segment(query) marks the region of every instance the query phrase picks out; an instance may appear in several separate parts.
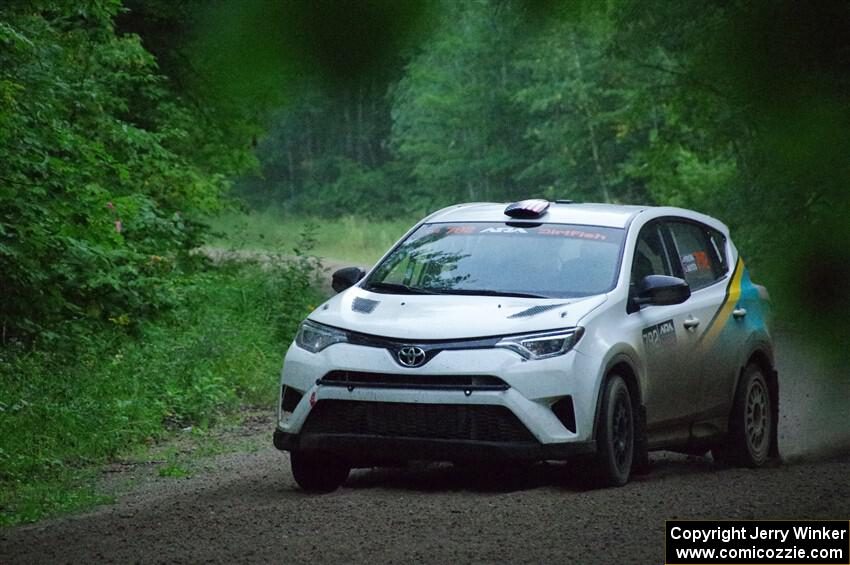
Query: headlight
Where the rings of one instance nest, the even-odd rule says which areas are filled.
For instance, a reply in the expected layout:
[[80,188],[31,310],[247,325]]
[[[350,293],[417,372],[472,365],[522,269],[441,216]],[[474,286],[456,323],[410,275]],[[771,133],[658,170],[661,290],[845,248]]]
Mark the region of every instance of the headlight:
[[570,350],[576,344],[583,334],[584,329],[580,327],[504,338],[497,343],[496,347],[506,348],[516,352],[524,358],[533,360],[549,358],[564,354]]
[[295,339],[296,344],[300,347],[315,354],[333,344],[347,342],[347,334],[343,331],[316,323],[306,319],[301,325]]

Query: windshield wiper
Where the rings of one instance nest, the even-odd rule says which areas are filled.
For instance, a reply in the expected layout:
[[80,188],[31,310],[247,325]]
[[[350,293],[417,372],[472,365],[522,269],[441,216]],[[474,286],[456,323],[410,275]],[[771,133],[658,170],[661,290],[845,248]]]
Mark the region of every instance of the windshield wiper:
[[506,291],[500,291],[488,289],[440,289],[438,294],[461,295],[498,296],[528,298],[552,298],[550,297],[536,294]]
[[408,286],[400,283],[382,282],[373,282],[364,287],[367,290],[386,291],[391,293],[404,294],[437,294],[436,292],[426,289]]

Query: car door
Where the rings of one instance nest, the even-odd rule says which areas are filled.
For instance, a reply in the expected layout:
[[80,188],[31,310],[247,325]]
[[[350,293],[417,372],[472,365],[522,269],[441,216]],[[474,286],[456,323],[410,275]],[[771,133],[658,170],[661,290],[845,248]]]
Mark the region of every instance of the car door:
[[[627,317],[629,332],[635,335],[638,351],[644,363],[646,376],[643,398],[647,413],[647,430],[651,442],[656,443],[687,437],[690,422],[689,418],[696,396],[699,376],[687,357],[694,346],[695,338],[683,327],[691,311],[688,301],[677,305],[645,305],[641,307],[631,306]],[[653,274],[679,276],[679,269],[674,261],[675,255],[671,248],[672,242],[662,221],[653,221],[644,226],[638,235],[632,262],[631,283],[632,293],[644,276]]]
[[[718,316],[726,299],[729,280],[729,271],[725,254],[725,241],[720,233],[698,222],[682,219],[667,221],[677,261],[683,277],[689,284],[691,291],[691,298],[684,304],[685,308],[687,329],[683,328],[686,336],[683,353],[688,357],[688,371],[697,375],[697,381],[692,383],[696,395],[689,394],[695,423],[704,423],[715,418],[725,417],[728,406],[729,382],[734,376],[735,365],[738,355],[732,344],[725,348],[717,338],[722,322]],[[691,431],[694,436],[710,435],[718,431],[710,426],[697,426]]]

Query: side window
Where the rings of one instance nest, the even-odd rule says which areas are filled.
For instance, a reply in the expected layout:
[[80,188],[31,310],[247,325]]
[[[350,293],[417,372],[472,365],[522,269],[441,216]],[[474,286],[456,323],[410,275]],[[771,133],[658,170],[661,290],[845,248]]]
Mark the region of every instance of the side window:
[[720,241],[712,241],[709,235],[709,229],[694,223],[686,222],[670,222],[669,226],[677,248],[678,256],[684,277],[693,291],[710,285],[718,280],[725,274],[726,270],[721,260],[722,251],[725,244],[721,245]]
[[664,241],[660,231],[660,223],[651,223],[642,228],[637,241],[632,265],[631,282],[636,283],[649,275],[672,275],[672,271]]

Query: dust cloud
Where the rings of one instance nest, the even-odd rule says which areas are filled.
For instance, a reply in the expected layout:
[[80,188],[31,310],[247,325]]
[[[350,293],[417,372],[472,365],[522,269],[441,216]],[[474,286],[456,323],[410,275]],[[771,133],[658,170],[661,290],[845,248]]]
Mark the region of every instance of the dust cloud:
[[782,458],[788,462],[829,458],[850,452],[850,366],[832,368],[821,362],[813,350],[792,334],[782,332],[775,336],[775,352],[777,368],[779,372],[780,396],[779,448]]

